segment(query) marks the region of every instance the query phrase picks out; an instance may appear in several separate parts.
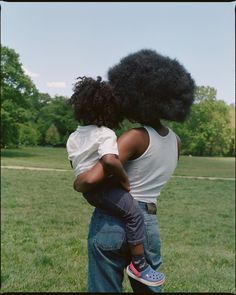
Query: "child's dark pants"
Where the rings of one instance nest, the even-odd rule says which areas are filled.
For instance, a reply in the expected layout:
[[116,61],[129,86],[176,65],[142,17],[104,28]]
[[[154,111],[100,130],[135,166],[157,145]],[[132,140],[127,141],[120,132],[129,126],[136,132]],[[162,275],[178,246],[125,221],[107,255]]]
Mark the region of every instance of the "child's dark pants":
[[95,192],[83,193],[84,196],[90,204],[100,209],[105,211],[105,213],[115,216],[122,219],[126,226],[126,231],[128,244],[132,245],[136,245],[142,243],[144,239],[144,219],[142,211],[139,206],[137,201],[128,192],[121,188],[116,187],[112,187]]

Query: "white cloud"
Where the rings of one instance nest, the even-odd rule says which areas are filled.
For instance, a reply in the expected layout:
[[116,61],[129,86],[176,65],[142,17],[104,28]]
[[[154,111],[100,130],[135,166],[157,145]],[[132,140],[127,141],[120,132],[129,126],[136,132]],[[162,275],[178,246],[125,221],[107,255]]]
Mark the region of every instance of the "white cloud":
[[31,72],[31,71],[24,67],[22,67],[25,74],[32,78],[37,78],[39,75],[36,73]]
[[64,82],[48,82],[47,85],[49,88],[66,88],[66,83]]

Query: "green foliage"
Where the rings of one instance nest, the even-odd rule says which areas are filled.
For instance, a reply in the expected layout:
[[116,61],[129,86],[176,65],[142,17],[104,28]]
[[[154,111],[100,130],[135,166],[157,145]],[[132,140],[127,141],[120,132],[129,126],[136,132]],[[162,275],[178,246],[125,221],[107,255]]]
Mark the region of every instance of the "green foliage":
[[59,143],[60,141],[60,135],[58,131],[56,126],[53,123],[48,129],[46,132],[45,137],[45,142],[48,144],[55,145]]
[[[67,98],[62,96],[51,97],[46,93],[39,93],[31,79],[24,72],[18,55],[13,49],[3,46],[1,48],[1,68],[2,68],[1,81],[1,147],[16,147],[21,144],[28,145],[33,145],[37,144],[41,145],[50,144],[65,146],[69,134],[75,130],[78,124],[74,118],[72,109],[67,103]],[[190,116],[184,123],[166,122],[180,137],[182,142],[182,154],[189,154],[203,156],[213,156],[218,155],[235,156],[235,106],[229,106],[221,100],[216,100],[216,90],[209,86],[201,86],[196,88],[195,95],[195,103],[192,108]],[[130,128],[138,127],[141,125],[124,120],[119,130],[115,130],[117,137]],[[53,132],[49,127],[53,125],[55,128]],[[49,136],[50,132],[55,134]]]
[[78,122],[75,120],[71,106],[67,102],[67,98],[62,96],[56,96],[52,98],[47,94],[39,93],[39,102],[40,106],[38,110],[37,117],[35,121],[38,130],[40,135],[39,144],[43,145],[47,144],[46,139],[46,132],[51,125],[55,125],[59,133],[60,137],[58,144],[65,146],[70,133],[74,131],[78,127]]
[[17,125],[14,120],[14,117],[11,115],[12,114],[2,107],[1,112],[1,148],[9,147],[13,147],[18,145],[19,133],[19,131]]
[[173,123],[168,123],[169,126],[173,128],[180,137],[182,142],[182,154],[190,154],[194,155],[205,156],[228,155],[232,141],[232,129],[230,107],[224,101],[216,100],[216,91],[213,87],[197,87],[196,94],[196,102],[192,107],[191,113],[188,119],[183,124]]
[[1,147],[10,146],[17,146],[19,143],[20,137],[19,139],[20,134],[18,130],[18,124],[28,123],[32,118],[34,111],[31,103],[37,98],[38,92],[35,86],[29,77],[25,75],[20,62],[19,56],[14,50],[4,46],[1,46],[1,109],[2,113],[1,124]]
[[20,133],[19,140],[21,145],[37,145],[39,136],[38,132],[32,125],[18,124]]
[[229,109],[227,105],[223,102],[210,99],[207,99],[194,106],[193,115],[187,123],[190,129],[195,131],[192,134],[191,142],[189,144],[194,155],[210,155],[208,156],[222,155],[226,154],[229,148],[231,131],[230,126],[230,120]]
[[44,144],[47,143],[45,138],[46,132],[51,125],[55,125],[60,135],[60,140],[58,143],[65,145],[70,133],[74,131],[78,124],[75,120],[72,112],[72,108],[66,103],[66,98],[62,96],[56,96],[56,97],[47,102],[39,111],[37,122],[38,128],[40,132],[41,136],[40,140],[40,144]]
[[60,135],[60,140],[58,143],[65,145],[70,133],[74,131],[78,124],[75,120],[73,115],[72,108],[66,103],[67,101],[65,97],[61,96],[56,96],[56,97],[47,102],[40,110],[37,122],[38,128],[41,135],[40,144],[46,144],[45,138],[46,132],[51,125],[55,125]]
[[18,105],[24,107],[31,105],[29,103],[30,97],[36,93],[37,91],[35,86],[31,80],[24,72],[22,68],[22,64],[20,63],[19,56],[14,50],[4,46],[1,46],[1,67],[2,73],[1,71],[2,92],[3,96],[2,97],[2,101],[8,100],[12,101]]
[[209,86],[199,86],[201,87],[196,87],[195,94],[195,102],[198,103],[199,103],[204,100],[207,99],[215,100],[217,92],[215,91],[217,90]]
[[46,138],[46,133],[52,124],[56,127],[59,135],[52,140],[53,144],[61,144],[65,145],[68,137],[71,132],[75,130],[77,123],[74,118],[71,107],[66,102],[66,98],[62,96],[57,96],[52,99],[48,93],[39,93],[31,79],[24,72],[18,55],[14,50],[4,46],[1,46],[1,66],[2,70],[1,81],[1,109],[2,113],[1,124],[1,147],[8,147],[19,146],[19,144],[29,145],[40,144],[47,144],[51,139]]

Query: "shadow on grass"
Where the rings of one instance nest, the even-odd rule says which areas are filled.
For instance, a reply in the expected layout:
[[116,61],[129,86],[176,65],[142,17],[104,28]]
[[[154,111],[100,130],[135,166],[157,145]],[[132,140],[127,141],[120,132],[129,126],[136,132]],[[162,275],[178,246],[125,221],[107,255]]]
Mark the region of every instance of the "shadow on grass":
[[21,149],[17,150],[13,150],[1,149],[1,157],[6,157],[10,158],[19,157],[33,157],[37,155],[35,154],[29,153],[19,150]]

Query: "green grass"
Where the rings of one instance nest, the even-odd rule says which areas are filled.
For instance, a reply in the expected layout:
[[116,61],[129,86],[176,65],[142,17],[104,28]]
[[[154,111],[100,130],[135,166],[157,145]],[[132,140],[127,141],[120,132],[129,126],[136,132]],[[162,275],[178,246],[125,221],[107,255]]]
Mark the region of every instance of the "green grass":
[[235,280],[234,278],[235,268],[234,262],[235,256],[235,247],[234,243],[235,239],[235,202],[234,198],[235,190],[234,183],[223,181],[193,180],[184,179],[173,179],[167,186],[158,203],[158,217],[161,230],[162,244],[162,252],[164,259],[163,271],[167,277],[167,281],[165,289],[166,292],[232,292]]
[[67,153],[65,148],[40,147],[23,147],[25,148],[13,149],[1,149],[1,165],[27,166],[34,167],[44,167],[62,169],[71,169],[69,162],[67,159]]
[[[33,147],[25,147],[18,149],[1,149],[1,165],[10,165],[36,167],[45,167],[61,169],[71,169],[67,157],[66,148]],[[180,175],[201,176],[224,177],[235,177],[235,159],[231,157],[207,157],[195,157],[181,156],[178,166],[175,172],[175,175]]]
[[55,172],[40,172],[8,170],[3,170],[2,173],[2,251],[2,291],[85,291],[86,283],[86,276],[87,244],[86,240],[88,224],[92,209],[86,202],[80,194],[73,191],[72,186],[73,174]]
[[197,157],[181,156],[180,159],[179,163],[175,172],[175,175],[192,176],[203,176],[210,177],[208,176],[217,177],[234,178],[235,176],[235,158],[229,157]]
[[[17,170],[2,169],[2,209],[1,213],[2,245],[1,249],[2,265],[1,277],[2,285],[1,292],[86,292],[87,264],[87,235],[88,227],[93,208],[85,201],[81,195],[72,189],[72,184],[74,177],[73,172],[56,172]],[[234,263],[235,217],[234,182],[225,180],[212,181],[208,180],[172,178],[164,190],[158,202],[158,219],[161,232],[163,264],[161,269],[167,278],[163,292],[235,292],[235,267]],[[29,148],[16,151],[9,150],[2,158],[2,165],[22,165],[40,167],[67,168],[66,154],[64,149],[42,148]],[[208,174],[216,171],[215,176],[222,177],[233,177],[233,160],[229,158],[193,158],[183,157],[176,173],[188,173],[202,176],[211,162]],[[124,292],[132,292],[126,277],[124,287]]]

